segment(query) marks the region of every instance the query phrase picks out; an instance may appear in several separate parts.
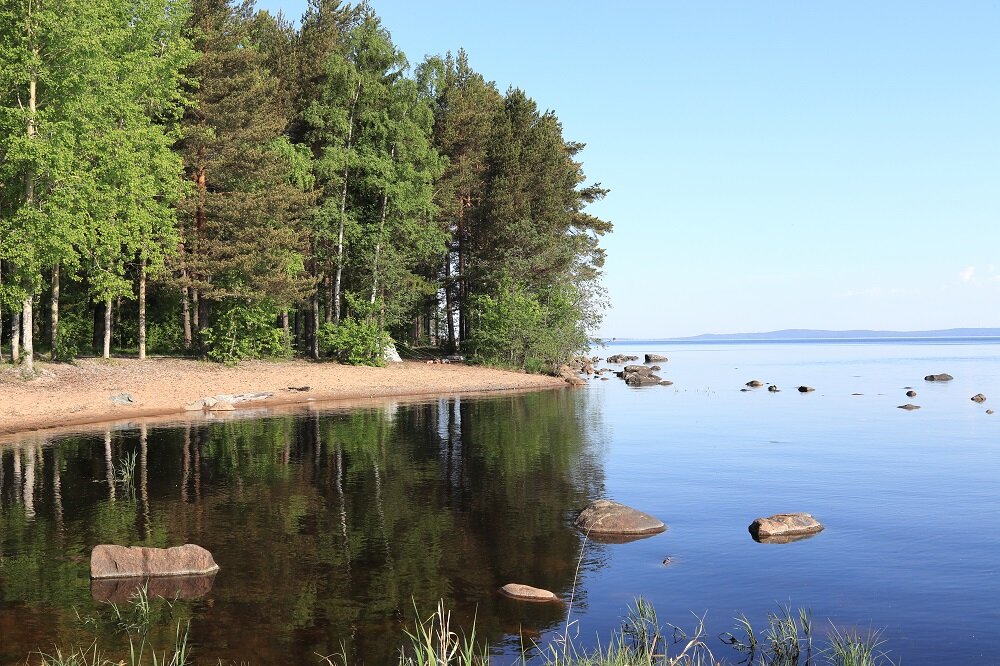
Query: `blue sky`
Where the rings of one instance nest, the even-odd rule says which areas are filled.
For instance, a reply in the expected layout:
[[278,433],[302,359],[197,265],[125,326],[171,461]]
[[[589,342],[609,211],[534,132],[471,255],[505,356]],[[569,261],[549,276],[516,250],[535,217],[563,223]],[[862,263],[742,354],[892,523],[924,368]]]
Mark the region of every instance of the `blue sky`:
[[[799,328],[903,330],[1000,325],[1000,24],[1000,3],[993,1],[745,1],[621,2],[508,0],[504,2],[373,0],[372,4],[413,65],[426,54],[466,48],[472,65],[504,90],[514,84],[561,118],[567,138],[588,143],[582,156],[588,177],[612,189],[609,198],[589,210],[616,223],[605,243],[609,255],[604,282],[612,304],[600,333],[620,337],[657,337]],[[299,17],[305,0],[259,0],[258,6]]]

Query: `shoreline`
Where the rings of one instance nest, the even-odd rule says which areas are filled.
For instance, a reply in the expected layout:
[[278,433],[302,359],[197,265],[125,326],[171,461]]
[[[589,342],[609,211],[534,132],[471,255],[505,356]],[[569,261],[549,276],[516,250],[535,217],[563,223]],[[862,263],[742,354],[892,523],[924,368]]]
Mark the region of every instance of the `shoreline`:
[[[562,378],[459,364],[433,364],[409,361],[383,368],[303,361],[251,361],[232,368],[192,359],[156,358],[144,359],[82,359],[73,364],[36,361],[38,376],[30,380],[19,379],[13,366],[0,366],[0,442],[21,436],[69,430],[85,426],[185,414],[200,418],[289,406],[363,403],[384,398],[413,398],[465,394],[484,394],[567,387]],[[269,392],[268,398],[238,404],[234,412],[185,411],[185,406],[209,395]],[[136,400],[133,404],[121,405],[110,402],[111,396],[126,392]],[[308,391],[289,391],[292,386],[310,386]]]

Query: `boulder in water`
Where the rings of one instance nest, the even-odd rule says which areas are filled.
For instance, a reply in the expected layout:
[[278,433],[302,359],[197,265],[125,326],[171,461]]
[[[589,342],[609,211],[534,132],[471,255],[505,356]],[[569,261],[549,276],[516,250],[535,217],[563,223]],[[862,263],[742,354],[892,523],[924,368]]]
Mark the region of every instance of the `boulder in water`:
[[91,552],[91,578],[117,578],[192,575],[202,575],[216,572],[219,568],[208,550],[193,544],[188,544],[171,548],[129,547],[114,545],[97,545]]
[[748,529],[755,540],[759,540],[810,535],[823,530],[823,526],[811,515],[807,513],[785,513],[783,514],[776,514],[766,518],[757,518],[750,525]]
[[986,401],[986,396],[981,393],[979,393],[972,397],[971,400],[978,403],[982,403]]
[[537,602],[552,602],[559,601],[558,597],[551,591],[522,584],[513,583],[509,583],[500,588],[501,593],[511,598],[524,601]]
[[910,403],[908,403],[903,405],[899,405],[898,408],[908,411],[912,411],[920,409],[920,406]]
[[796,389],[801,393],[813,392],[815,390],[813,387],[805,386],[800,386]]
[[657,354],[652,354],[648,353],[644,355],[645,363],[652,363],[667,362],[668,358],[665,356]]
[[924,379],[927,381],[950,381],[954,379],[950,374],[946,373],[941,373],[939,374],[933,374],[925,376]]
[[648,514],[614,501],[601,499],[592,502],[580,512],[574,523],[576,527],[592,536],[606,536],[637,537],[655,534],[665,531],[667,527],[663,522]]

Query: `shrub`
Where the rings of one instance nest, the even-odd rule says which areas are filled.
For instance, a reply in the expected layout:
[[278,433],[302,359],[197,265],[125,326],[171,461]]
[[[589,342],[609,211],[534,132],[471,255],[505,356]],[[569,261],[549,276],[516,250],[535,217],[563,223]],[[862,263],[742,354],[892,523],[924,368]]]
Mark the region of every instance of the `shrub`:
[[208,349],[207,354],[210,359],[230,365],[234,365],[242,360],[265,358],[284,358],[291,354],[290,342],[284,331],[276,326],[277,308],[268,302],[249,303],[232,300],[224,302],[215,310],[214,326],[203,329],[202,335]]
[[385,366],[385,349],[391,343],[391,339],[373,318],[358,319],[349,317],[344,319],[337,325],[330,323],[322,324],[319,331],[319,344],[322,351],[326,356],[334,358],[343,363],[355,365]]

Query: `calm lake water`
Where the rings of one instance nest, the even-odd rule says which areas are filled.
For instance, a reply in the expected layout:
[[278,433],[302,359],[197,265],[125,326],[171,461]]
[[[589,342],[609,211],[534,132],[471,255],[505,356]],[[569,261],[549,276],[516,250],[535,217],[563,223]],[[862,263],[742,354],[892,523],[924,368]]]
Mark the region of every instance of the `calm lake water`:
[[[98,542],[165,546],[196,542],[212,551],[222,570],[212,579],[191,581],[190,598],[155,606],[152,636],[162,646],[172,640],[175,624],[188,620],[197,663],[308,664],[342,649],[355,663],[389,664],[417,614],[426,616],[442,598],[453,611],[452,625],[477,627],[503,663],[525,642],[550,639],[564,628],[567,606],[522,604],[499,597],[495,590],[508,581],[537,585],[569,598],[582,551],[572,610],[572,631],[587,645],[618,627],[629,605],[640,595],[653,603],[662,619],[689,629],[704,614],[712,652],[735,663],[741,657],[717,639],[741,612],[759,625],[782,605],[811,608],[817,631],[881,628],[891,657],[905,664],[1000,664],[1000,416],[984,413],[1000,396],[1000,343],[952,342],[613,344],[599,354],[658,352],[670,357],[660,374],[675,384],[633,390],[615,377],[576,390],[373,405],[349,410],[313,408],[296,412],[110,429],[0,444],[0,664],[22,663],[32,650],[98,643],[112,653],[125,647],[106,599],[120,599],[128,591],[91,588],[88,552]],[[599,496],[612,498],[654,514],[670,526],[665,533],[627,544],[586,543],[570,523],[577,510]],[[755,543],[746,530],[753,518],[788,511],[809,511],[827,527],[814,538],[783,545]],[[135,455],[135,491],[108,481],[109,471]],[[739,391],[751,378],[778,384],[783,392]],[[952,383],[924,382],[924,374],[954,374]],[[980,391],[990,398],[981,406],[969,398]],[[908,401],[923,407],[916,412],[896,409]],[[817,389],[805,395],[793,390],[802,383]]]

